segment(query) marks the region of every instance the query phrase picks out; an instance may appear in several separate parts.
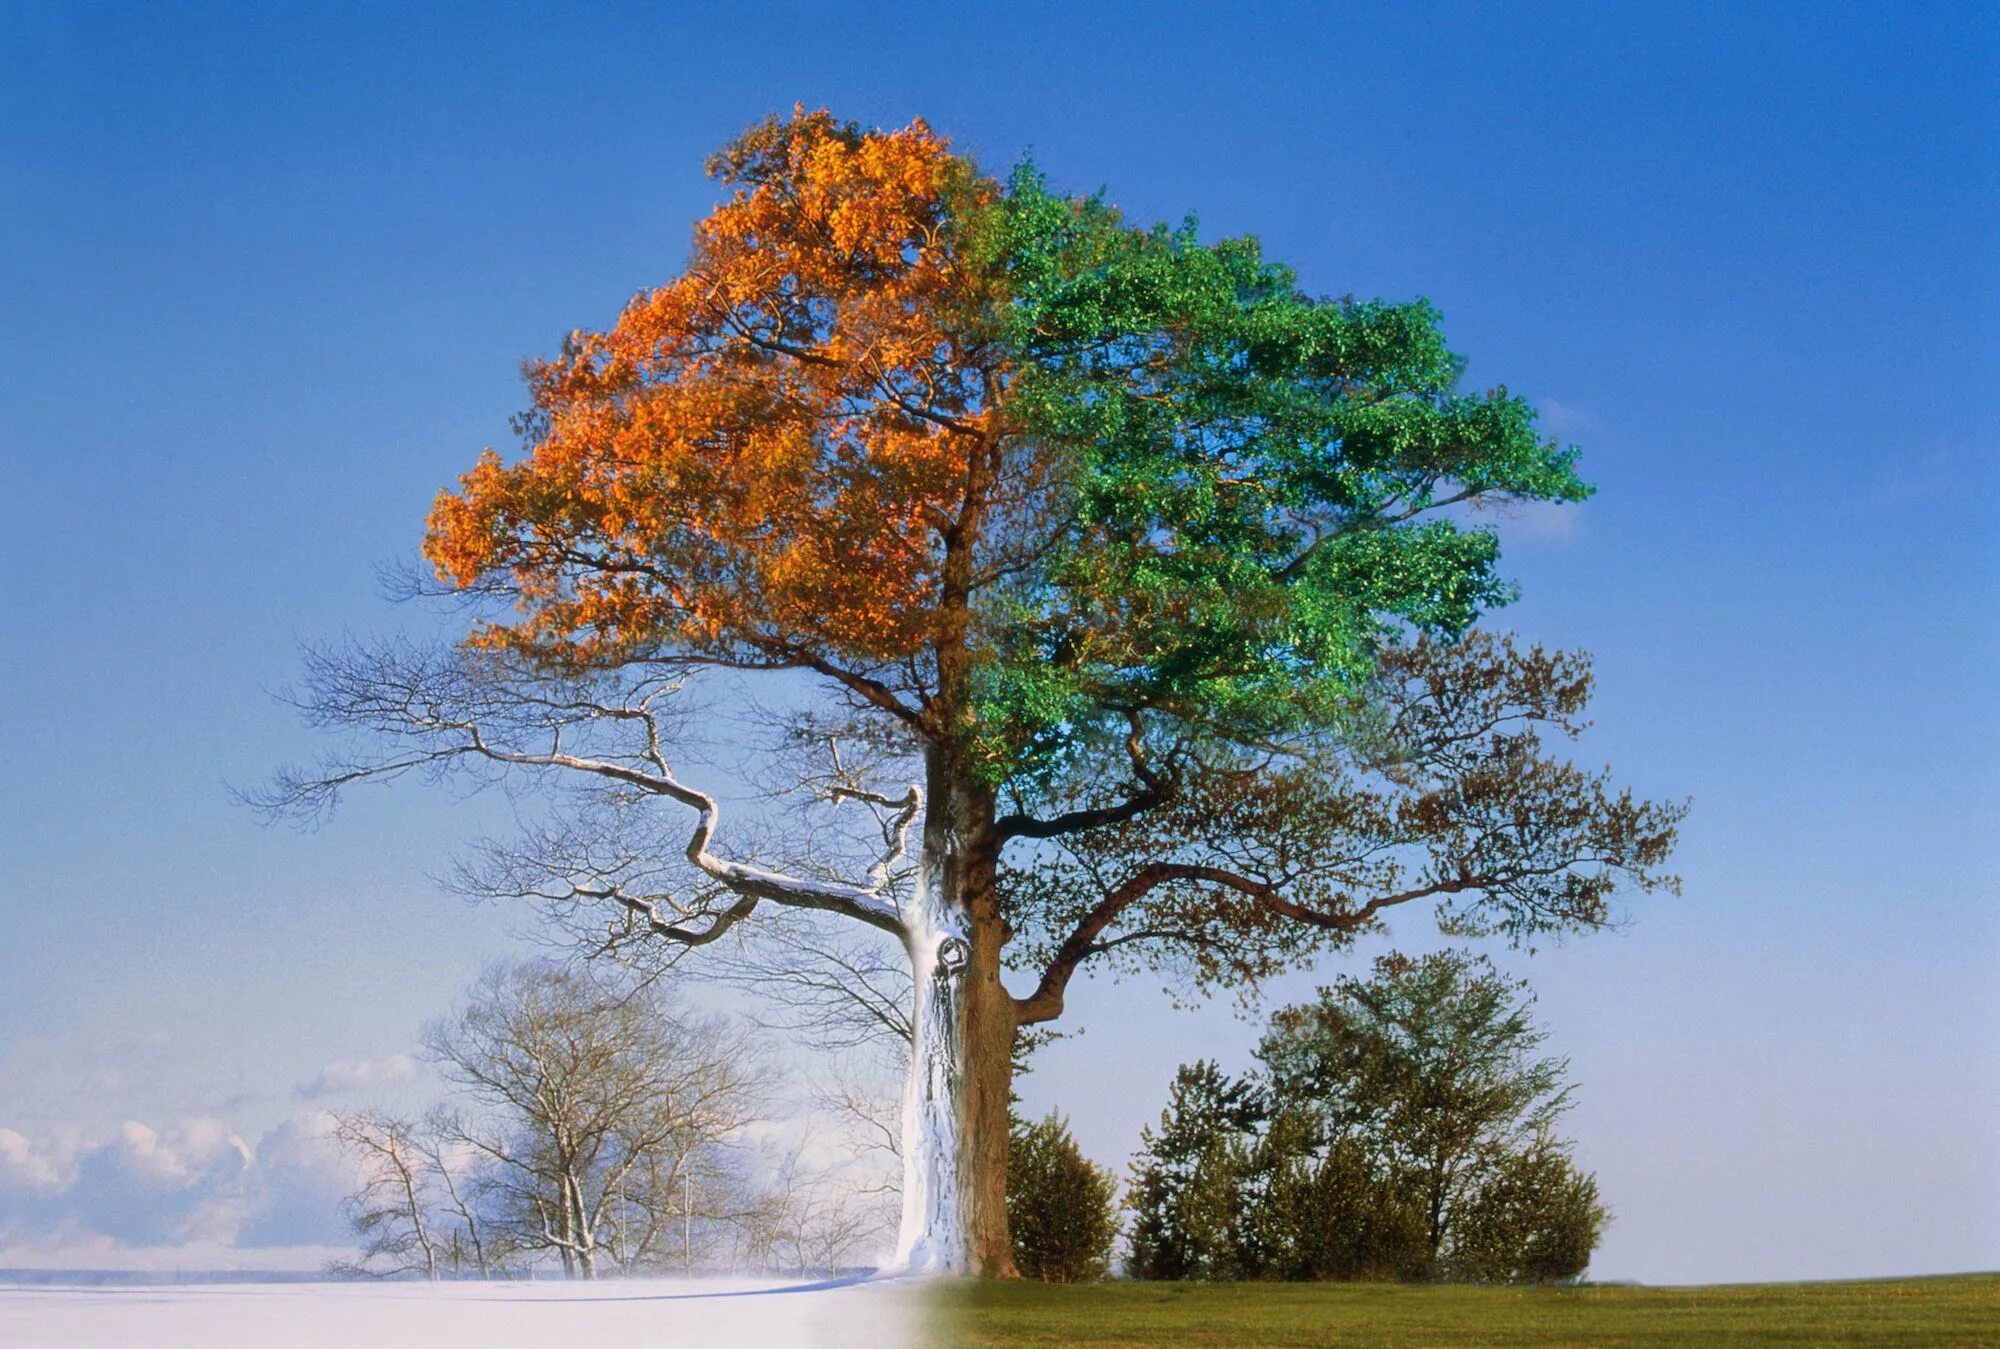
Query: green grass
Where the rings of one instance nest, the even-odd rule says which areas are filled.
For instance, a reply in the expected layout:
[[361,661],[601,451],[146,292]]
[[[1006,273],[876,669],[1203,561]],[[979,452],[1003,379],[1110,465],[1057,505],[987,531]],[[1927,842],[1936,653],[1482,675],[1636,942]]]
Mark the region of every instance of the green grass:
[[967,1349],[1043,1345],[1140,1346],[1538,1346],[1793,1345],[1857,1344],[1929,1346],[2000,1345],[2000,1273],[1915,1279],[1675,1288],[1624,1287],[1512,1288],[1329,1284],[948,1284],[927,1293],[934,1323],[928,1342]]

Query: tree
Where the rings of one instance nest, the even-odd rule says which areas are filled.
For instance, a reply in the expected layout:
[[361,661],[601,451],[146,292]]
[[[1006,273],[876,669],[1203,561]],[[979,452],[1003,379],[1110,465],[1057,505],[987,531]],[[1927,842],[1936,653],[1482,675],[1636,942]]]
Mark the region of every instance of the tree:
[[1503,1283],[1550,1283],[1574,1280],[1585,1271],[1609,1219],[1594,1178],[1578,1169],[1568,1147],[1544,1131],[1525,1147],[1502,1156],[1469,1197],[1455,1220],[1449,1276],[1465,1281]]
[[[1404,1214],[1418,1241],[1389,1243],[1388,1257],[1372,1261],[1405,1277],[1519,1281],[1575,1277],[1585,1267],[1605,1220],[1593,1179],[1578,1172],[1552,1128],[1569,1103],[1565,1060],[1536,1055],[1547,1034],[1533,1023],[1524,985],[1505,980],[1483,959],[1448,950],[1416,959],[1393,955],[1378,959],[1370,979],[1342,979],[1312,1003],[1279,1011],[1258,1050],[1271,1096],[1294,1122],[1284,1134],[1273,1131],[1276,1170],[1302,1167],[1315,1181],[1330,1173],[1348,1177],[1338,1191],[1349,1198],[1319,1197],[1326,1214],[1352,1214],[1364,1186],[1393,1193],[1373,1206],[1376,1214]],[[1315,1256],[1294,1223],[1288,1229],[1306,1252],[1288,1263],[1307,1270],[1358,1264],[1337,1241]],[[1281,1191],[1267,1197],[1268,1226],[1285,1231]]]
[[749,1253],[753,1262],[771,1270],[801,1276],[817,1273],[835,1274],[868,1255],[877,1240],[893,1225],[893,1216],[876,1203],[874,1191],[833,1170],[812,1170],[803,1165],[802,1147],[796,1149],[779,1165],[773,1184],[766,1189],[749,1226]]
[[1179,1068],[1157,1131],[1150,1126],[1142,1130],[1141,1150],[1132,1165],[1127,1205],[1134,1213],[1127,1269],[1137,1278],[1170,1280],[1233,1278],[1238,1270],[1242,1180],[1248,1164],[1247,1140],[1263,1109],[1248,1085],[1228,1078],[1214,1062],[1205,1060]]
[[1504,981],[1481,959],[1446,951],[1416,960],[1394,955],[1378,959],[1372,979],[1344,979],[1311,1004],[1280,1010],[1257,1052],[1265,1068],[1257,1080],[1231,1080],[1209,1061],[1181,1068],[1159,1130],[1146,1129],[1129,1199],[1135,1217],[1131,1269],[1140,1278],[1374,1279],[1548,1282],[1574,1278],[1585,1269],[1607,1219],[1594,1178],[1579,1171],[1553,1126],[1568,1104],[1565,1061],[1535,1056],[1546,1035],[1532,1023],[1522,985]]
[[372,1110],[334,1116],[333,1138],[359,1163],[360,1184],[344,1205],[353,1230],[362,1241],[358,1259],[333,1263],[334,1273],[375,1277],[417,1272],[436,1282],[448,1268],[452,1278],[471,1273],[482,1279],[503,1276],[517,1248],[487,1207],[493,1181],[476,1152],[463,1144],[464,1124],[457,1112],[438,1107],[415,1119]]
[[1242,1214],[1236,1263],[1243,1276],[1292,1280],[1390,1280],[1422,1277],[1430,1263],[1422,1206],[1366,1138],[1352,1132],[1326,1137],[1307,1111],[1280,1106],[1252,1148],[1236,1200]]
[[1112,1248],[1118,1234],[1116,1178],[1081,1154],[1064,1117],[1053,1111],[1039,1122],[1016,1121],[1010,1144],[1007,1196],[1009,1225],[1016,1265],[1026,1277],[1061,1283],[1088,1282],[1103,1278],[1109,1271]]
[[347,1216],[362,1245],[358,1261],[335,1263],[334,1273],[389,1275],[418,1272],[433,1282],[440,1278],[440,1247],[429,1216],[435,1201],[431,1158],[419,1140],[423,1126],[407,1119],[373,1112],[336,1116],[332,1138],[360,1163],[361,1183],[346,1203]]
[[[1678,815],[1541,756],[1531,723],[1569,724],[1589,685],[1581,660],[1458,637],[1508,597],[1494,536],[1441,513],[1457,503],[1584,498],[1573,453],[1535,435],[1533,409],[1504,390],[1466,396],[1429,304],[1316,300],[1249,238],[1203,243],[1194,227],[1138,229],[1101,199],[1057,196],[1029,165],[994,179],[921,124],[876,133],[805,111],[757,126],[710,162],[732,195],[699,225],[686,270],[530,369],[523,459],[488,454],[432,507],[424,551],[446,588],[492,604],[456,649],[386,645],[312,653],[301,703],[317,724],[364,732],[362,746],[276,783],[264,805],[312,817],[355,781],[459,767],[582,783],[581,802],[477,868],[490,893],[534,897],[590,928],[600,949],[647,940],[693,950],[786,909],[833,916],[902,944],[914,981],[901,1258],[914,1267],[1013,1273],[1004,1199],[1012,1043],[1020,1029],[1058,1019],[1074,971],[1101,956],[1189,969],[1197,983],[1243,985],[1342,945],[1396,904],[1440,901],[1463,923],[1523,936],[1599,925],[1616,880],[1655,885]],[[724,842],[720,791],[684,771],[700,728],[678,700],[727,680],[777,680],[789,742],[821,753],[794,783],[819,812],[812,827],[757,851]]]
[[447,1079],[461,1087],[473,1108],[450,1121],[445,1134],[484,1163],[483,1188],[518,1250],[555,1252],[566,1272],[593,1279],[606,1259],[628,1270],[691,1260],[692,1224],[700,1216],[705,1227],[744,1210],[743,1192],[721,1154],[731,1136],[751,1120],[756,1093],[741,1038],[716,1019],[695,1017],[676,1007],[657,983],[609,989],[583,973],[546,963],[497,965],[482,976],[458,1012],[427,1029],[425,1045]]

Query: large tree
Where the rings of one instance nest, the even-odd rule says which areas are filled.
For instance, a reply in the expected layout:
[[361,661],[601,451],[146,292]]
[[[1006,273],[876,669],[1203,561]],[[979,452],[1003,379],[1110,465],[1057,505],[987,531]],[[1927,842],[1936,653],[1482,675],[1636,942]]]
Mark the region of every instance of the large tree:
[[[805,111],[755,128],[711,161],[731,195],[699,225],[685,270],[530,369],[523,457],[486,456],[433,506],[425,553],[449,587],[500,600],[451,652],[385,647],[315,656],[304,702],[320,722],[374,732],[372,745],[279,785],[271,804],[312,812],[358,778],[462,764],[564,776],[602,787],[590,802],[487,859],[490,889],[618,915],[602,936],[694,947],[753,930],[772,910],[817,911],[900,941],[915,978],[901,1258],[919,1267],[1011,1274],[1004,1196],[1011,1053],[1019,1028],[1057,1018],[1075,970],[1107,953],[1189,969],[1198,983],[1242,984],[1346,941],[1396,903],[1449,901],[1462,921],[1522,933],[1596,925],[1617,876],[1648,882],[1670,845],[1674,817],[1541,756],[1529,723],[1573,716],[1588,682],[1577,660],[1456,638],[1511,591],[1496,574],[1497,540],[1448,509],[1481,500],[1580,500],[1573,453],[1536,435],[1531,407],[1502,390],[1467,395],[1428,304],[1315,299],[1246,237],[1205,243],[1193,228],[1135,228],[1103,199],[1059,196],[1030,167],[992,178],[923,125],[873,133]],[[824,758],[800,779],[817,802],[866,821],[874,849],[825,848],[826,822],[756,847],[720,831],[720,787],[691,773],[676,702],[716,676],[777,681],[775,715]]]

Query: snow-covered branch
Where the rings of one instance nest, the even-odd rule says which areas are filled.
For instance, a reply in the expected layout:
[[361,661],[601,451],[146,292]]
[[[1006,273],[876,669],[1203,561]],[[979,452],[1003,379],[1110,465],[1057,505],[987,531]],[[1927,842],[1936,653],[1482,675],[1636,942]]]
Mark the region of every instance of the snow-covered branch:
[[305,689],[293,700],[318,726],[364,733],[366,747],[358,756],[328,758],[314,769],[283,774],[268,788],[245,797],[267,814],[311,821],[331,811],[346,787],[420,771],[435,775],[460,770],[551,772],[655,801],[670,801],[694,814],[679,851],[700,876],[730,892],[737,902],[706,912],[707,923],[693,925],[666,917],[667,896],[635,892],[593,876],[574,878],[552,898],[607,899],[639,917],[654,936],[691,945],[712,941],[754,912],[760,902],[835,913],[900,936],[905,928],[898,907],[886,894],[892,870],[905,851],[909,826],[922,809],[921,791],[912,784],[900,797],[853,787],[846,794],[886,807],[882,854],[861,883],[795,873],[720,854],[714,848],[722,816],[718,798],[681,778],[667,756],[676,719],[671,699],[683,689],[684,677],[641,670],[569,676],[536,668],[503,653],[470,648],[425,648],[398,642],[308,652]]

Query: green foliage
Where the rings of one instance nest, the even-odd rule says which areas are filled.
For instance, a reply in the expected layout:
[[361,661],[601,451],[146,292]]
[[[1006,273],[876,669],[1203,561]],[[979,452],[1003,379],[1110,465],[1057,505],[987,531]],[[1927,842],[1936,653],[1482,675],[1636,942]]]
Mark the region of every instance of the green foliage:
[[1579,1172],[1564,1145],[1543,1133],[1525,1150],[1503,1155],[1466,1200],[1456,1218],[1451,1261],[1452,1277],[1466,1281],[1500,1283],[1553,1283],[1577,1279],[1586,1268],[1608,1220],[1594,1177]]
[[1142,1131],[1142,1150],[1133,1163],[1127,1205],[1135,1213],[1129,1243],[1128,1273],[1144,1279],[1230,1278],[1237,1276],[1242,1182],[1249,1163],[1246,1135],[1260,1113],[1253,1093],[1245,1084],[1230,1080],[1215,1063],[1205,1060],[1179,1068],[1157,1131],[1150,1126]]
[[[1586,1266],[1607,1218],[1592,1178],[1580,1174],[1551,1130],[1568,1103],[1567,1062],[1536,1054],[1547,1035],[1532,1022],[1525,986],[1502,979],[1487,960],[1448,950],[1416,959],[1393,955],[1380,958],[1369,979],[1344,978],[1310,1004],[1279,1011],[1258,1051],[1273,1097],[1312,1122],[1292,1129],[1281,1142],[1294,1153],[1324,1167],[1345,1150],[1368,1159],[1361,1174],[1396,1197],[1387,1207],[1403,1216],[1397,1230],[1418,1233],[1418,1242],[1381,1251],[1399,1277],[1511,1282],[1574,1279]],[[1337,1265],[1352,1259],[1347,1248],[1309,1243],[1306,1264]]]
[[1304,1111],[1281,1109],[1254,1148],[1242,1198],[1241,1266],[1250,1276],[1291,1280],[1389,1280],[1422,1278],[1430,1268],[1427,1232],[1420,1206],[1362,1138],[1345,1134],[1315,1147],[1319,1129]]
[[1429,513],[1475,496],[1576,502],[1591,490],[1575,473],[1575,453],[1535,434],[1533,408],[1502,390],[1467,396],[1455,389],[1464,362],[1447,348],[1429,302],[1326,300],[1303,293],[1290,269],[1265,260],[1253,237],[1202,243],[1193,225],[1135,229],[1101,199],[1061,199],[1026,165],[978,218],[963,223],[969,257],[1007,277],[1007,301],[986,336],[1014,361],[1006,414],[1061,477],[1067,507],[1035,566],[994,597],[978,719],[999,778],[1067,752],[1075,736],[1141,707],[1226,739],[1252,739],[1325,724],[1353,705],[1379,646],[1405,628],[1455,635],[1513,592],[1496,574],[1497,540]]
[[1088,1160],[1078,1148],[1063,1117],[1053,1111],[1040,1122],[1027,1123],[1015,1118],[1009,1148],[1007,1198],[1009,1227],[1016,1264],[1025,1277],[1059,1283],[1087,1282],[1107,1275],[1117,1231],[1116,1181],[1111,1173]]
[[1485,958],[1449,950],[1414,959],[1394,954],[1377,959],[1370,979],[1342,978],[1312,1003],[1280,1010],[1257,1051],[1275,1097],[1313,1112],[1327,1131],[1355,1130],[1373,1139],[1399,1163],[1469,1155],[1485,1144],[1510,1145],[1550,1123],[1567,1106],[1566,1061],[1534,1056],[1547,1037],[1532,1021],[1524,985],[1503,980]]
[[1580,1172],[1552,1127],[1567,1105],[1566,1062],[1535,1053],[1547,1036],[1531,1020],[1522,986],[1502,979],[1485,960],[1447,951],[1414,960],[1392,955],[1378,960],[1371,978],[1342,980],[1313,1003],[1279,1011],[1257,1052],[1264,1069],[1259,1083],[1231,1081],[1209,1062],[1182,1068],[1158,1134],[1148,1131],[1134,1173],[1133,1273],[1142,1278],[1388,1279],[1523,1283],[1574,1280],[1586,1267],[1608,1219],[1593,1178]]

